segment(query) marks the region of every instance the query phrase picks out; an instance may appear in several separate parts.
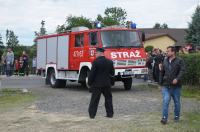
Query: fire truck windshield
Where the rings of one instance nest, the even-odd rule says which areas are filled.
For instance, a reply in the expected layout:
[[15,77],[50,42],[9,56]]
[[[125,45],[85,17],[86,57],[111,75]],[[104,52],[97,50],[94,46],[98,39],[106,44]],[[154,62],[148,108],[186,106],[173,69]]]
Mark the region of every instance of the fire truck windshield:
[[116,47],[139,47],[141,46],[141,42],[138,35],[135,31],[121,30],[113,30],[111,31],[102,31],[101,34],[101,38],[103,47],[107,48],[111,47],[109,48]]

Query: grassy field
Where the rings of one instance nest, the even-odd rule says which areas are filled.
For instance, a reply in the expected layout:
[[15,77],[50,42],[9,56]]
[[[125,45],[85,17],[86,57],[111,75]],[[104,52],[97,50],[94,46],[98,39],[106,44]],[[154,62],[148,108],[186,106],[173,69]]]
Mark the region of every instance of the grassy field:
[[184,97],[191,98],[195,98],[199,100],[200,100],[200,86],[192,86],[186,85],[188,86],[183,86],[182,92],[182,96]]
[[[87,125],[82,125],[82,128],[88,128],[85,126],[94,126],[99,125],[96,128],[98,130],[102,129],[102,130],[110,132],[199,132],[200,128],[200,124],[199,126],[200,120],[200,114],[198,113],[184,113],[182,119],[178,123],[173,121],[173,119],[170,119],[168,124],[166,125],[161,125],[159,116],[160,117],[159,113],[147,113],[145,114],[127,117],[122,118],[124,119],[108,120],[98,120],[95,122],[88,122]],[[87,123],[83,122],[81,123],[85,124]],[[95,126],[94,129],[95,130]]]
[[19,106],[23,104],[27,103],[34,100],[35,96],[34,96],[29,92],[23,92],[22,90],[16,89],[10,89],[4,88],[6,89],[1,89],[0,92],[0,109],[2,109],[12,107]]
[[[196,98],[194,99],[200,100],[200,86],[195,86],[185,85],[183,86],[182,87],[181,96],[187,98]],[[161,90],[161,87],[157,85],[153,84],[149,84],[145,85],[139,85],[135,87],[134,88],[134,89],[139,90],[146,90],[150,91],[159,90],[157,89]]]

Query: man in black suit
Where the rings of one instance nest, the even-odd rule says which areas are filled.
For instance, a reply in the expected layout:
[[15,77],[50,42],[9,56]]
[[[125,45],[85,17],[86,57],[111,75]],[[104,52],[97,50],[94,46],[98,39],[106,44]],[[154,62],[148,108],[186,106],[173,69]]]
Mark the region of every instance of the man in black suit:
[[88,82],[88,83],[91,87],[92,96],[91,99],[89,106],[89,115],[91,119],[95,118],[101,94],[101,93],[104,95],[105,99],[105,103],[106,113],[107,113],[106,117],[112,118],[113,116],[113,106],[112,102],[111,83],[111,77],[114,76],[114,71],[113,62],[105,57],[104,54],[104,49],[102,48],[97,48],[96,51],[96,57],[97,57],[94,61],[89,75]]

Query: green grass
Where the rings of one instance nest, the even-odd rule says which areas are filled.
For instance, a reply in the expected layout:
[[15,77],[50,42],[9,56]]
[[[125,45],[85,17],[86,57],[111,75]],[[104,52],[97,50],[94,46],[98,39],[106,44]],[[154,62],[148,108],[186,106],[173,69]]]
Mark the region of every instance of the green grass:
[[182,96],[184,97],[191,98],[195,98],[199,100],[200,100],[200,86],[192,86],[186,85],[188,86],[183,86],[182,92]]
[[26,93],[23,93],[22,90],[16,89],[6,89],[8,88],[0,90],[0,109],[3,108],[13,107],[22,105],[23,104],[30,102],[34,100],[35,96],[33,96],[30,92]]
[[[82,130],[90,132],[98,131],[97,132],[101,131],[110,132],[199,132],[200,128],[199,121],[200,123],[200,113],[193,112],[183,113],[179,122],[174,122],[173,119],[173,115],[174,114],[170,113],[170,117],[167,125],[162,125],[160,122],[160,113],[156,112],[152,113],[138,113],[137,115],[133,115],[119,118],[107,119],[102,117],[98,117],[94,120],[82,121],[79,122],[71,121],[71,127],[76,128],[80,128],[76,130]],[[59,125],[60,121],[56,124]]]
[[191,113],[183,113],[180,121],[176,123],[176,122],[173,121],[172,114],[170,115],[171,117],[167,125],[162,125],[160,122],[160,116],[159,114],[151,113],[153,114],[145,117],[140,117],[143,118],[142,121],[135,121],[134,119],[129,122],[130,123],[127,127],[127,132],[136,131],[149,132],[147,131],[162,132],[198,132],[200,129],[200,124],[199,126],[200,120],[200,113],[193,112],[195,113],[189,112]]
[[158,90],[158,85],[154,84],[141,84],[139,85],[135,85],[134,88],[136,90],[145,91],[148,90],[146,91],[151,91]]
[[[200,86],[196,86],[184,85],[182,88],[181,94],[182,92],[181,96],[187,98],[194,98],[198,100],[200,100]],[[134,88],[134,89],[143,91],[147,90],[150,91],[154,91],[159,89],[159,86],[154,84],[148,84],[146,85],[136,85]]]

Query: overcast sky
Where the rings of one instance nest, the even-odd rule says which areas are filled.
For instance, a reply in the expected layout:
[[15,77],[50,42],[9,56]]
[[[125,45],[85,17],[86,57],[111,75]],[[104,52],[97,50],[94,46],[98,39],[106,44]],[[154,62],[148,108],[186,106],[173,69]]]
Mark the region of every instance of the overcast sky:
[[27,45],[32,45],[34,37],[34,31],[39,31],[41,24],[41,20],[45,20],[46,24],[46,28],[48,33],[53,33],[58,25],[65,23],[66,16],[71,15],[69,14],[78,16],[82,15],[93,20],[96,18],[97,14],[103,14],[106,7],[121,7],[126,10],[128,15],[126,20],[131,20],[135,22],[139,28],[151,28],[156,22],[163,23],[167,23],[169,28],[187,28],[188,24],[191,20],[191,17],[194,12],[199,0],[0,0],[0,32],[5,42],[5,30],[8,29],[13,30],[19,38],[20,44]]

